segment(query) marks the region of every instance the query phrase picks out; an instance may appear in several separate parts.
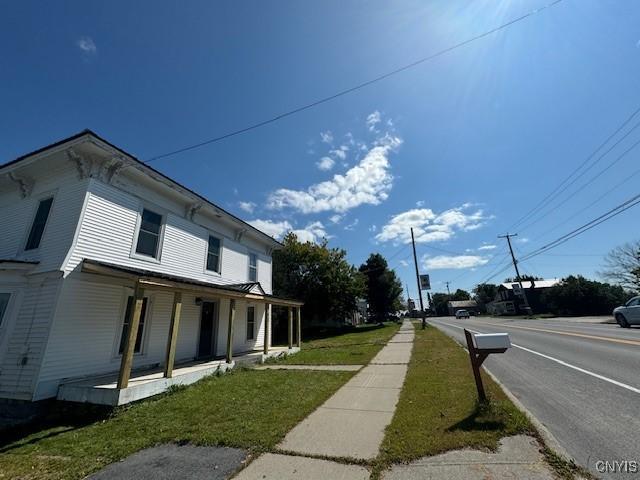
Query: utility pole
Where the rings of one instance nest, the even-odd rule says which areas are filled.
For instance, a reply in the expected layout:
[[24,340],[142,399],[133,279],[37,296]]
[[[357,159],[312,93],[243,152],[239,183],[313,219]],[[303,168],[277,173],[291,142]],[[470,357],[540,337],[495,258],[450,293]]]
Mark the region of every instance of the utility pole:
[[507,234],[505,235],[499,235],[498,238],[506,238],[514,267],[516,274],[516,278],[520,286],[521,291],[523,298],[525,311],[530,315],[533,313],[528,301],[524,287],[523,289],[521,278],[518,267],[518,263],[515,257],[511,243],[510,238],[518,235],[516,234]]
[[413,228],[411,228],[411,235],[413,251],[414,262],[416,274],[417,285],[419,296],[421,313],[422,317],[422,329],[425,329],[426,325],[426,321],[423,302],[422,292],[421,288],[419,272],[417,259],[416,252]]
[[450,295],[450,291],[449,287],[450,283],[449,281],[444,282],[446,283],[447,290],[449,297]]

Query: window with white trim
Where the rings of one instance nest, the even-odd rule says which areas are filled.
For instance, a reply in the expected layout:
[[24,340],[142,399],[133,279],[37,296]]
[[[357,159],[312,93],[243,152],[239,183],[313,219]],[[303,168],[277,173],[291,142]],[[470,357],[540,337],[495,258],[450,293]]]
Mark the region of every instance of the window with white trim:
[[256,282],[257,280],[257,254],[253,253],[249,253],[249,281],[252,282]]
[[[132,319],[133,309],[135,303],[133,296],[128,296],[127,301],[119,346],[118,353],[121,354],[123,353],[129,331],[130,323]],[[140,353],[142,350],[142,343],[144,336],[144,332],[146,321],[146,315],[148,299],[149,298],[145,297],[143,299],[138,329],[134,349],[134,353]]]
[[248,306],[247,311],[247,324],[246,333],[247,331],[246,340],[255,340],[255,306]]
[[158,258],[161,233],[162,229],[162,215],[147,209],[144,209],[142,213],[138,234],[138,235],[135,253],[154,258]]
[[39,248],[44,231],[50,212],[53,201],[53,196],[40,201],[35,215],[32,224],[25,247],[25,251],[38,249]]
[[7,310],[8,305],[11,294],[7,293],[0,293],[0,327],[2,326],[4,317]]
[[220,273],[220,263],[221,241],[219,238],[210,235],[208,239],[208,246],[206,264],[206,269],[215,272]]

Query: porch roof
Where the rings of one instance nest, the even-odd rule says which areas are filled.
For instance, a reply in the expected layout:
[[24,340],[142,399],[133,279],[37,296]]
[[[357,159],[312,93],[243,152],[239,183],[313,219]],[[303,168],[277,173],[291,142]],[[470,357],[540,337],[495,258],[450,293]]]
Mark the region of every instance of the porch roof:
[[119,265],[90,259],[84,259],[81,268],[82,272],[105,275],[120,278],[124,278],[139,282],[142,286],[155,287],[162,287],[184,291],[207,293],[227,298],[255,300],[281,306],[302,306],[303,302],[297,300],[278,297],[265,293],[259,282],[251,282],[238,284],[222,285],[164,273],[143,269]]

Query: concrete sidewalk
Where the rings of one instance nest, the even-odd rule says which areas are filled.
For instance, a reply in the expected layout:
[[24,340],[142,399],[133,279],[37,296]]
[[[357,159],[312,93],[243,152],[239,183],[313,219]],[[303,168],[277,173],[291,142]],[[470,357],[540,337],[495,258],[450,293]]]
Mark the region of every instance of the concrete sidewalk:
[[405,377],[413,343],[414,331],[411,321],[405,321],[396,335],[374,358],[369,365],[365,367],[331,397],[325,403],[289,432],[278,448],[293,455],[263,455],[253,462],[235,478],[241,480],[255,480],[300,478],[311,479],[341,478],[348,479],[369,478],[369,471],[363,467],[304,457],[308,456],[344,458],[371,460],[377,457],[386,426],[391,422]]

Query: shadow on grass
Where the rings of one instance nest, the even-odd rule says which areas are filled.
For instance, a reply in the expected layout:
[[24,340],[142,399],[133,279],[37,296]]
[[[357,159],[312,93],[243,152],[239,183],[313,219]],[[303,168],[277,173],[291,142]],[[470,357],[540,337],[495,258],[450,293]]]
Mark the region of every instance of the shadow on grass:
[[35,414],[33,418],[26,422],[21,424],[0,429],[0,453],[4,453],[22,446],[35,443],[47,438],[51,438],[67,432],[81,428],[99,421],[105,420],[112,416],[116,410],[112,407],[56,401],[45,401],[41,406],[41,411]]
[[500,416],[495,411],[495,407],[490,403],[483,403],[477,402],[473,412],[463,419],[457,422],[446,429],[447,432],[460,431],[464,431],[468,432],[475,431],[503,431],[506,427],[505,421],[495,419]]
[[320,327],[303,329],[303,337],[305,341],[314,340],[318,340],[346,334],[357,333],[367,333],[382,328],[386,325],[380,323],[376,324],[367,324],[356,327],[352,326],[336,327]]

